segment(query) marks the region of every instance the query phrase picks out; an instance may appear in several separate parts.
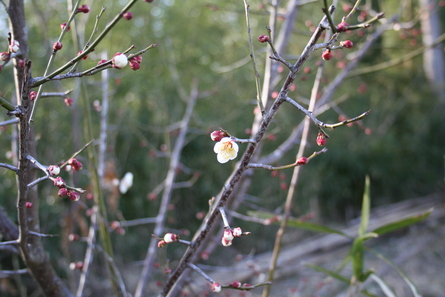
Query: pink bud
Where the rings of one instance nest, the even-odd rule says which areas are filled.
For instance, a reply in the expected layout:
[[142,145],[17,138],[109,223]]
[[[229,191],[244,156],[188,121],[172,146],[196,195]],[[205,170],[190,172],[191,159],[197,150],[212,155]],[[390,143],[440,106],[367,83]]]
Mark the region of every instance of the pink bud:
[[61,42],[58,41],[53,44],[53,48],[54,52],[56,52],[62,49],[63,45]]
[[80,13],[85,13],[85,14],[89,12],[90,10],[89,6],[85,4],[83,5],[82,5],[79,7],[78,8],[77,12]]
[[100,60],[97,65],[100,65],[105,63],[109,61],[107,60]]
[[161,248],[163,247],[167,244],[164,240],[160,240],[158,243],[158,247]]
[[352,48],[353,46],[353,42],[350,40],[344,40],[346,41],[342,41],[341,40],[340,45],[348,49]]
[[31,209],[33,205],[32,202],[26,202],[25,207],[29,209],[30,207]]
[[325,135],[321,132],[319,132],[317,136],[316,142],[318,144],[316,145],[323,146],[326,144],[326,140]]
[[215,130],[217,131],[213,131],[210,135],[212,140],[218,142],[223,138],[226,137],[228,137],[227,133],[224,132],[220,130]]
[[298,159],[297,162],[298,165],[306,165],[308,161],[309,160],[305,157],[302,157]]
[[261,35],[258,37],[258,41],[262,43],[268,42],[269,41],[269,37],[266,35]]
[[31,91],[29,95],[29,99],[32,101],[36,99],[37,95],[37,92],[33,91]]
[[78,171],[82,169],[83,167],[82,163],[77,160],[78,159],[73,158],[69,160],[68,163],[74,170]]
[[60,177],[58,177],[54,179],[54,185],[60,188],[62,188],[66,186],[66,184],[64,180]]
[[213,283],[212,284],[212,290],[213,292],[217,292],[217,293],[221,291],[221,285],[219,283],[215,282]]
[[67,190],[65,187],[61,187],[63,188],[60,188],[58,192],[58,196],[61,197],[67,196],[68,192],[68,188]]
[[138,63],[141,63],[142,61],[142,55],[135,55],[137,56],[133,56],[130,60],[130,61]]
[[73,99],[72,98],[68,98],[68,97],[64,99],[64,101],[66,105],[67,106],[71,106],[73,103]]
[[340,32],[344,32],[348,30],[349,25],[345,22],[341,22],[341,23],[337,25],[337,31]]
[[131,12],[127,12],[123,14],[122,17],[127,20],[131,20],[133,18],[133,14]]
[[3,61],[8,61],[10,58],[10,54],[7,52],[1,52],[0,55],[0,60]]
[[68,196],[70,200],[74,201],[78,201],[80,198],[80,193],[79,193],[76,191],[68,191]]
[[135,71],[139,70],[141,66],[139,65],[141,64],[136,62],[130,61],[130,68]]
[[66,30],[66,31],[70,31],[70,26],[67,27],[67,29],[66,27],[67,25],[67,23],[65,22],[60,25],[61,30],[64,30],[66,28]]
[[234,288],[238,288],[241,287],[241,282],[239,281],[234,281],[229,285]]

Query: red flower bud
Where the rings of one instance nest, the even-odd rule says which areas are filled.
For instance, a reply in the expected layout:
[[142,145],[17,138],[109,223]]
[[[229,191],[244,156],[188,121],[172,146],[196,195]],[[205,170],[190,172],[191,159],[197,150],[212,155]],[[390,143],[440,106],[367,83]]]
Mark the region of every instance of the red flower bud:
[[33,205],[32,202],[26,202],[25,206],[27,207],[25,208],[29,208],[27,209],[32,208]]
[[127,12],[123,14],[122,17],[127,20],[131,20],[133,18],[133,14],[131,12]]
[[238,288],[241,287],[241,282],[239,281],[234,281],[229,285],[234,288]]
[[139,70],[141,66],[140,67],[140,63],[131,61],[130,62],[129,64],[131,69],[135,71]]
[[89,12],[90,10],[89,6],[85,4],[83,5],[82,5],[79,7],[78,8],[77,12],[80,13],[85,13],[85,14]]
[[340,32],[344,32],[348,30],[349,25],[345,22],[341,22],[341,23],[337,25],[337,31]]
[[58,196],[61,197],[67,196],[68,192],[68,188],[67,190],[64,186],[63,188],[60,188],[58,192]]
[[342,41],[341,40],[340,45],[348,49],[352,48],[353,46],[353,42],[349,40],[345,40],[347,41]]
[[326,140],[325,135],[321,132],[319,132],[317,136],[316,142],[318,144],[316,145],[323,146],[326,144]]
[[327,49],[322,53],[322,56],[323,60],[329,60],[331,59],[333,55],[332,56],[331,50]]
[[308,161],[309,160],[305,157],[302,157],[298,159],[297,162],[298,165],[306,165]]
[[158,247],[161,248],[163,247],[167,244],[164,240],[160,240],[158,243]]
[[74,170],[78,171],[82,169],[83,167],[82,163],[77,160],[78,159],[73,158],[69,160],[68,163]]
[[258,41],[262,43],[268,42],[269,41],[269,37],[266,35],[261,35],[258,37]]
[[53,44],[53,48],[54,52],[56,52],[62,49],[63,45],[61,42],[58,41]]
[[80,198],[80,193],[79,193],[76,191],[68,191],[68,196],[70,200],[74,201],[78,201]]

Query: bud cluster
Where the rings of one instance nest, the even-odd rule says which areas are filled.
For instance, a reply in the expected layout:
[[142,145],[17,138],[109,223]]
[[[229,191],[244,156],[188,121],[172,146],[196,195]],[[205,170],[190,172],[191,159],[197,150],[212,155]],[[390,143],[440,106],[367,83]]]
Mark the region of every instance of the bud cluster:
[[164,247],[166,244],[179,241],[179,236],[176,234],[170,233],[166,233],[163,238],[158,243],[158,247]]
[[227,247],[232,245],[232,242],[235,237],[239,237],[243,235],[247,235],[251,233],[249,232],[245,232],[243,233],[241,228],[239,227],[235,227],[237,228],[229,229],[231,228],[226,228],[224,231],[223,236],[221,241],[223,246]]
[[129,59],[130,68],[135,71],[140,69],[140,65],[142,61],[142,57],[141,55],[137,55]]

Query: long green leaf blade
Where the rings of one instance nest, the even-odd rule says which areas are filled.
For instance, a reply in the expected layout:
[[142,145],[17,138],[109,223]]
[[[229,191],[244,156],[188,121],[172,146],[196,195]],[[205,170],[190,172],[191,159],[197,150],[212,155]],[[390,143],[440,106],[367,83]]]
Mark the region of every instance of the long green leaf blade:
[[380,227],[372,231],[373,233],[377,233],[379,235],[385,234],[394,231],[408,226],[419,222],[425,219],[430,215],[433,210],[434,209],[430,209],[430,210],[420,214],[393,222],[386,225]]

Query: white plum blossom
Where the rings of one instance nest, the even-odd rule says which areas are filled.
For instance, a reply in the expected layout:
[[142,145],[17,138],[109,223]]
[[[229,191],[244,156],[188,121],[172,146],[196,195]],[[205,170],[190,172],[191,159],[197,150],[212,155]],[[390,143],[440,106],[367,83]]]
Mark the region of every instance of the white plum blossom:
[[166,243],[171,243],[177,241],[179,239],[177,235],[176,234],[168,233],[164,235],[164,238],[163,238]]
[[239,148],[238,144],[232,139],[229,137],[225,137],[215,144],[214,148],[214,152],[217,153],[217,158],[218,162],[223,163],[225,163],[236,158]]
[[121,194],[125,194],[132,185],[133,183],[133,175],[131,172],[127,172],[121,180],[119,184],[119,190]]

